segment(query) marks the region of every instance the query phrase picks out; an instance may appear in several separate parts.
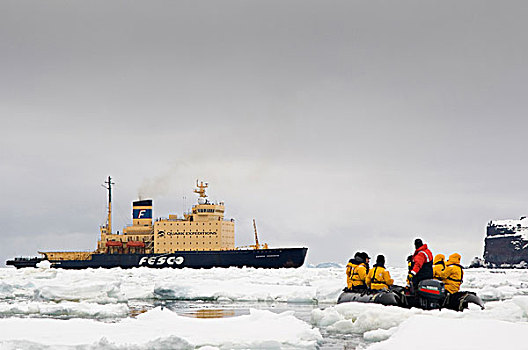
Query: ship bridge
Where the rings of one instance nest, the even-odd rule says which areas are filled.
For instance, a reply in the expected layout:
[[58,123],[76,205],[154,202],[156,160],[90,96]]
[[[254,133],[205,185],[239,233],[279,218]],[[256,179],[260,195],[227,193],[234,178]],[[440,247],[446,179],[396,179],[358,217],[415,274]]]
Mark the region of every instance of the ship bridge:
[[154,224],[154,249],[156,253],[170,253],[176,251],[200,251],[231,250],[235,248],[235,235],[234,220],[224,220],[225,206],[223,202],[215,203],[209,202],[205,190],[208,186],[207,183],[197,181],[197,188],[193,191],[199,195],[197,204],[193,206],[190,213],[185,213],[182,218],[178,218],[177,215],[169,215],[169,219],[163,219],[157,220]]

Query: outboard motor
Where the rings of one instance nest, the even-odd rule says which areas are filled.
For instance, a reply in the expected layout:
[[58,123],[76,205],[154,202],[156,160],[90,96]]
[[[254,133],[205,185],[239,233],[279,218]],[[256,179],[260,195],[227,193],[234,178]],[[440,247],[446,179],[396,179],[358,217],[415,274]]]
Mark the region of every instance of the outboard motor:
[[421,308],[428,310],[435,309],[439,309],[442,307],[445,300],[446,294],[444,283],[440,281],[432,279],[428,279],[419,282],[418,287],[417,294]]

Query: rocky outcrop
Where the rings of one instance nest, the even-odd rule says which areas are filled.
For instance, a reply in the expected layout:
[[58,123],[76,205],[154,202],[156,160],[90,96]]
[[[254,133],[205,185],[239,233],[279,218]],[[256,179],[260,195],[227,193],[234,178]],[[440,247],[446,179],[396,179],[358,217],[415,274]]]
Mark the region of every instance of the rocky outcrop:
[[525,216],[518,220],[501,220],[491,221],[487,227],[487,233],[485,241],[484,259],[487,266],[494,267],[510,267],[514,265],[525,265],[528,261],[528,220]]

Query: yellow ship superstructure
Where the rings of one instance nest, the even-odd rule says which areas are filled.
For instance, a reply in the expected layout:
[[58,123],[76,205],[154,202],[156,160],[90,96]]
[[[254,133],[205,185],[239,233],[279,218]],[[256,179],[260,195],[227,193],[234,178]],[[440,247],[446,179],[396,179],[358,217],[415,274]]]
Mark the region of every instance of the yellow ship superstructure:
[[113,254],[124,253],[153,253],[153,233],[154,231],[152,219],[152,200],[141,200],[133,202],[132,212],[133,216],[132,225],[124,228],[122,234],[109,232],[108,225],[100,227],[101,236],[97,248],[97,253],[109,253]]
[[215,203],[209,202],[205,191],[208,186],[207,183],[197,181],[197,188],[195,192],[199,194],[198,203],[192,207],[191,212],[185,213],[182,217],[172,214],[167,218],[152,219],[153,207],[151,199],[134,201],[132,211],[132,225],[125,227],[122,233],[111,231],[111,178],[106,182],[109,193],[107,224],[100,227],[100,238],[95,252],[40,252],[51,260],[89,260],[94,253],[103,254],[157,254],[172,253],[176,251],[208,251],[231,250],[235,249],[235,229],[234,220],[224,220],[225,206],[223,202]]
[[198,204],[193,206],[191,213],[185,214],[182,218],[178,218],[177,215],[169,215],[169,218],[159,219],[154,224],[154,253],[171,253],[175,251],[206,251],[229,250],[235,249],[235,228],[233,220],[224,220],[225,207],[223,202],[215,203],[210,203],[207,199],[205,192],[206,184],[197,182],[198,189],[194,191],[199,194]]
[[209,186],[204,182],[197,183],[198,204],[193,206],[191,212],[179,217],[175,214],[171,214],[168,218],[159,218],[154,221],[152,215],[152,200],[141,200],[133,202],[133,224],[123,229],[123,234],[115,233],[109,233],[106,226],[101,227],[101,238],[98,243],[98,253],[153,253],[157,254],[170,253],[177,251],[198,251],[231,250],[235,248],[235,235],[234,222],[230,220],[224,220],[225,207],[223,202],[217,203],[210,203],[204,190]]

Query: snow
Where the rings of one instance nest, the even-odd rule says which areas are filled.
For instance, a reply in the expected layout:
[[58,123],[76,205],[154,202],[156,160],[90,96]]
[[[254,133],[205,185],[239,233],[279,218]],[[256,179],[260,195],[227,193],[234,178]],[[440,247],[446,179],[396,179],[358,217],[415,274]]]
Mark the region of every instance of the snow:
[[[524,345],[520,335],[528,332],[528,274],[526,270],[466,269],[462,289],[476,292],[485,303],[485,311],[474,304],[466,311],[405,309],[374,304],[348,303],[335,305],[337,298],[345,284],[345,269],[335,264],[319,264],[320,268],[308,268],[271,270],[243,268],[197,270],[191,269],[92,269],[76,271],[58,270],[44,267],[33,269],[0,268],[0,349],[190,349],[317,349],[324,349],[326,339],[337,339],[344,343],[349,339],[357,339],[353,346],[364,349],[400,348],[422,341],[427,343],[428,349],[446,349],[456,341],[457,348],[472,349],[489,348],[501,339],[507,339],[511,344]],[[225,305],[245,308],[246,312],[220,318],[193,318],[168,307],[160,306],[176,302],[198,310]],[[397,284],[403,285],[406,274],[405,268],[388,268]],[[450,342],[429,341],[431,329],[435,329],[435,334],[449,334]],[[305,314],[299,313],[296,305],[304,307]],[[268,305],[283,305],[274,308]]]
[[523,217],[522,219],[518,219],[518,220],[514,219],[494,220],[490,222],[490,224],[501,227],[506,227],[510,228],[515,229],[519,227],[524,229],[528,228],[528,217]]
[[499,220],[494,220],[490,222],[490,224],[498,227],[507,228],[515,233],[508,233],[495,235],[491,236],[487,236],[487,239],[492,239],[508,237],[516,237],[520,236],[524,241],[528,240],[528,217],[524,217],[518,220],[513,219]]

